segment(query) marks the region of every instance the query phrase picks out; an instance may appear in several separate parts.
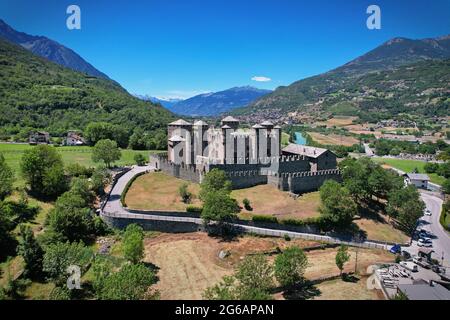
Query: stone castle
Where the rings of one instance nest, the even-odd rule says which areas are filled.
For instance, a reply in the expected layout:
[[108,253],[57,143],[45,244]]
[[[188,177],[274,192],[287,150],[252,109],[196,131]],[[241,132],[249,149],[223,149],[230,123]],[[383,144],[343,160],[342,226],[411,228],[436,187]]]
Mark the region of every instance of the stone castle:
[[327,149],[291,144],[281,149],[281,128],[268,121],[255,125],[250,129],[239,129],[239,120],[232,117],[227,117],[222,120],[219,128],[211,127],[203,121],[198,121],[193,124],[181,119],[168,124],[168,153],[161,155],[151,155],[150,160],[151,164],[159,170],[176,177],[195,182],[200,183],[204,174],[215,168],[223,170],[231,181],[234,189],[251,187],[262,184],[271,184],[281,190],[296,193],[302,193],[316,190],[328,179],[340,180],[340,173],[337,167],[336,155]]

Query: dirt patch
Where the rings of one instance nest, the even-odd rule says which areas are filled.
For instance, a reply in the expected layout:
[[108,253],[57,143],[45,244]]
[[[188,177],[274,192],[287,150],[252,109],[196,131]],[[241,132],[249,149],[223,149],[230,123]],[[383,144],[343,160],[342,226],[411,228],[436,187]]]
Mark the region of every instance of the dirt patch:
[[[337,248],[333,248],[329,249],[311,251],[307,253],[309,264],[305,274],[308,279],[315,279],[321,277],[339,274],[339,270],[335,263],[335,259]],[[376,263],[385,262],[392,262],[394,259],[393,255],[387,252],[387,251],[371,249],[358,249],[358,259],[357,270],[360,274],[364,274],[366,271],[368,266]],[[350,257],[349,262],[345,264],[344,271],[345,272],[355,271],[355,262],[357,249],[352,247],[348,248]]]
[[320,295],[314,298],[314,300],[380,300],[380,296],[376,290],[368,290],[366,285],[367,277],[361,277],[358,281],[354,282],[346,282],[341,279],[339,279],[323,282],[315,286],[320,291]]
[[[246,255],[274,251],[277,247],[284,248],[289,245],[296,245],[303,247],[315,245],[315,242],[298,240],[292,241],[276,238],[263,238],[248,236],[241,237],[233,241],[227,242],[217,238],[213,238],[204,233],[191,233],[187,234],[162,234],[153,238],[145,240],[145,261],[156,265],[159,269],[158,274],[159,280],[155,287],[161,294],[161,299],[169,300],[184,299],[201,299],[205,289],[219,282],[223,276],[232,274],[236,266]],[[221,260],[218,256],[221,250],[229,251],[229,256]]]

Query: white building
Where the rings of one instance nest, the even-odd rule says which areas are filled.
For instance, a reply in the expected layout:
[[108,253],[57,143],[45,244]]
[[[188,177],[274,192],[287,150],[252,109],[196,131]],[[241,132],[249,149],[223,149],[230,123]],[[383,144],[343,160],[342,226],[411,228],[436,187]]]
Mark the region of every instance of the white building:
[[405,183],[408,185],[413,185],[417,188],[428,189],[428,183],[430,180],[429,176],[425,174],[409,173],[408,173],[404,175]]

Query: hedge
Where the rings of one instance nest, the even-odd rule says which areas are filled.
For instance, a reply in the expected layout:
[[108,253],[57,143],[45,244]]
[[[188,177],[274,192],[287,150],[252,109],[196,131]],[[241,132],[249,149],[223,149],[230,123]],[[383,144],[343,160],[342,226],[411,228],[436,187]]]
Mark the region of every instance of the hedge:
[[276,217],[264,215],[253,215],[252,217],[252,221],[257,222],[275,223],[278,223],[278,219]]
[[129,190],[129,189],[134,182],[138,177],[147,173],[147,172],[144,171],[137,174],[131,179],[128,182],[125,187],[123,192],[122,192],[120,200],[123,207],[127,207],[125,200],[126,195]]
[[186,212],[195,213],[201,214],[203,210],[203,207],[193,206],[195,205],[188,205],[186,208]]

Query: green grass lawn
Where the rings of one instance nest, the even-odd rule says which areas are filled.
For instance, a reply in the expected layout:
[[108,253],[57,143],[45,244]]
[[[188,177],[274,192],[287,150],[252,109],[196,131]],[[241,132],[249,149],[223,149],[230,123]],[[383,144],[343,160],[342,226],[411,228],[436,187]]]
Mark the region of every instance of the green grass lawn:
[[[16,186],[20,186],[24,183],[20,173],[20,162],[24,152],[34,147],[27,144],[12,144],[0,143],[0,151],[4,156],[8,164],[14,171],[16,175]],[[56,147],[58,151],[62,156],[65,165],[76,163],[89,167],[94,167],[100,164],[98,163],[94,163],[91,158],[92,152],[92,147],[84,146],[79,147]],[[146,158],[150,152],[158,152],[156,151],[138,151],[126,149],[122,149],[122,158],[114,164],[119,165],[130,165],[134,164],[134,156],[138,153],[143,154]]]
[[[408,173],[413,172],[417,168],[420,173],[426,173],[424,169],[426,162],[415,160],[392,159],[388,158],[378,158],[374,157],[373,160],[390,166]],[[445,178],[434,173],[432,174],[428,174],[432,182],[441,185],[445,182]]]

